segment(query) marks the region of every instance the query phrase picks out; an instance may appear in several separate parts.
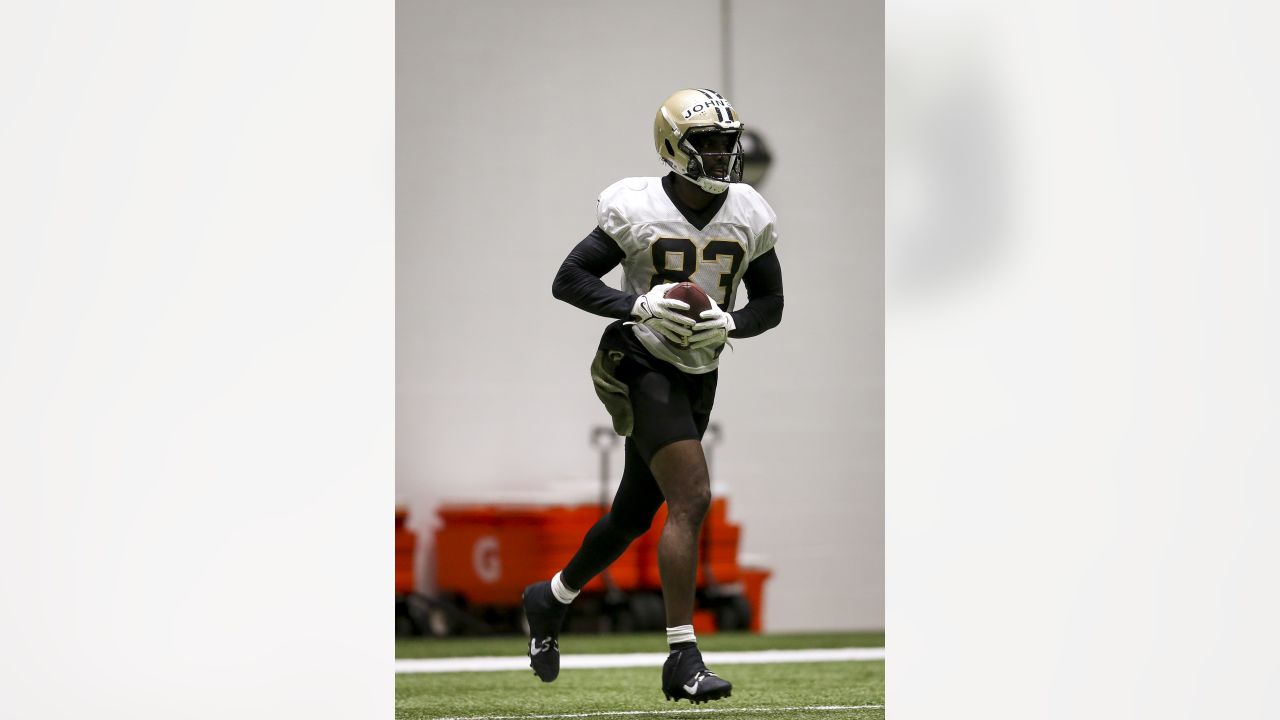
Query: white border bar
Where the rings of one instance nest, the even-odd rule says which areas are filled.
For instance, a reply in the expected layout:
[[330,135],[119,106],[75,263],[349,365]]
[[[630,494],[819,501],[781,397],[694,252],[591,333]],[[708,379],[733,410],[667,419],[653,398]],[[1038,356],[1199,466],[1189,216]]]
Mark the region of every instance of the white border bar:
[[[885,648],[849,648],[751,651],[735,652],[704,652],[703,657],[708,664],[725,665],[810,662],[885,660]],[[421,659],[396,659],[395,673],[497,672],[529,669],[529,659],[523,656],[482,656]],[[612,653],[596,654],[562,655],[561,669],[593,669],[635,667],[661,667],[667,656],[662,653]]]

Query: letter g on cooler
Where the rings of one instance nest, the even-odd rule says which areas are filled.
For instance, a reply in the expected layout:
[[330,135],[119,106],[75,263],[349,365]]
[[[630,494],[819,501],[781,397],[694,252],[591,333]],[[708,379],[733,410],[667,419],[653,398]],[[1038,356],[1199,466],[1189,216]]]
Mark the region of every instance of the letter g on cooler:
[[473,568],[477,577],[483,582],[491,584],[496,583],[501,577],[501,565],[499,553],[499,542],[497,537],[490,535],[479,537],[473,546],[472,553]]

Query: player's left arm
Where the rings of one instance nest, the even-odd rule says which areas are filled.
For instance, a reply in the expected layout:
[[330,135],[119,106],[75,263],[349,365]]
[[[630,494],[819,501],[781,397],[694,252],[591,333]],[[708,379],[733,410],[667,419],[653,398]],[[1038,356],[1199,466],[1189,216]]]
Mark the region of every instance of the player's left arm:
[[729,338],[746,338],[759,335],[781,323],[784,303],[782,273],[775,248],[770,250],[751,262],[741,278],[747,290],[749,301],[742,309],[731,312],[734,328],[729,334]]

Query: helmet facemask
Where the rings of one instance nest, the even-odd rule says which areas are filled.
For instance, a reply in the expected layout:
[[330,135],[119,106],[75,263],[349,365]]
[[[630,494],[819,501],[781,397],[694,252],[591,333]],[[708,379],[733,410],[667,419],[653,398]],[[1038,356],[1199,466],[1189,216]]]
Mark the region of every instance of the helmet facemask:
[[711,127],[701,128],[691,128],[680,141],[680,147],[688,155],[689,159],[684,175],[705,190],[717,194],[726,191],[729,183],[742,182],[744,152],[740,143],[741,129],[728,130]]

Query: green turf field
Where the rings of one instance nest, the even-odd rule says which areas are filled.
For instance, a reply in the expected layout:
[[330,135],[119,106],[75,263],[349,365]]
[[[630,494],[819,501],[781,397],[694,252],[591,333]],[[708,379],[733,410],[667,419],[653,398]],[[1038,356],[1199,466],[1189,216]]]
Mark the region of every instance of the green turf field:
[[[761,635],[744,632],[724,632],[699,637],[698,644],[702,651],[737,651],[779,649],[865,647],[884,647],[884,632],[775,634]],[[527,641],[518,636],[396,639],[396,658],[422,658],[524,655]],[[564,653],[666,652],[665,635],[659,632],[632,634],[561,634],[560,647]]]
[[[396,718],[419,720],[461,717],[523,717],[583,714],[601,718],[729,718],[734,717],[795,720],[884,717],[884,661],[785,663],[761,665],[718,665],[712,668],[735,684],[733,697],[698,706],[664,701],[660,688],[659,668],[566,669],[555,683],[540,683],[531,671],[415,674],[396,675]],[[860,647],[883,647],[884,633],[854,633],[757,636],[745,633],[724,633],[698,638],[703,651]],[[489,655],[524,655],[523,637],[462,638],[397,641],[396,655],[402,658],[467,657]],[[664,652],[666,643],[661,635],[562,635],[562,650],[567,653]],[[802,710],[816,706],[840,706],[857,709]]]

